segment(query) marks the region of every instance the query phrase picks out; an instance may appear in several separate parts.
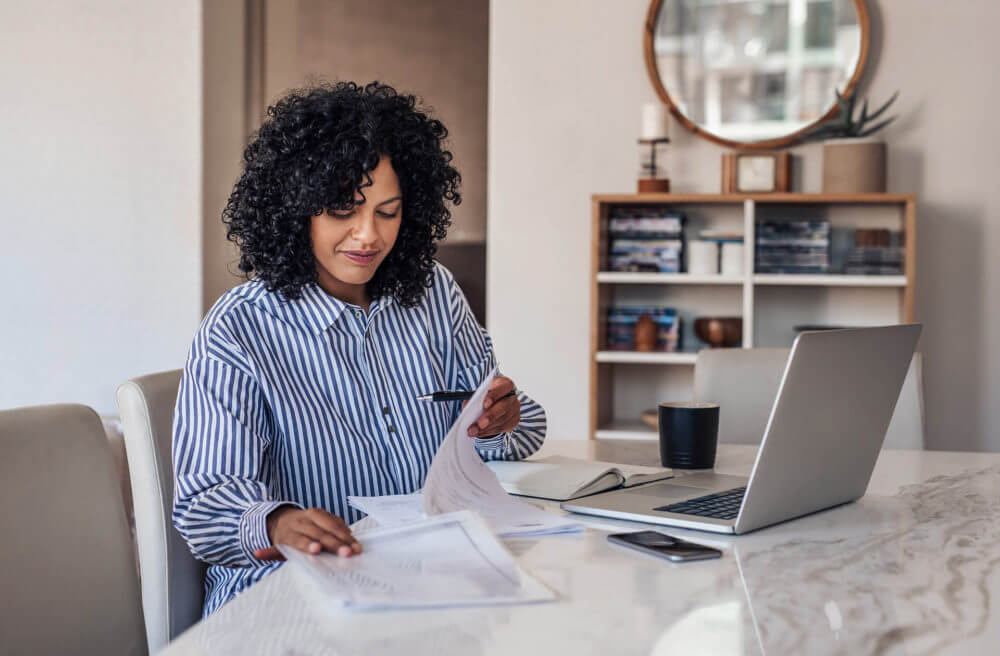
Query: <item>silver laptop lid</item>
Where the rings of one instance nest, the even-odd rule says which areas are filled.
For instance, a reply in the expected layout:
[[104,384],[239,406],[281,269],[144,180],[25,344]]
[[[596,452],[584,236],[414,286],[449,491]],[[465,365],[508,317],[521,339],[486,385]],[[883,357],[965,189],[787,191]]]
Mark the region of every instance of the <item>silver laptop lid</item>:
[[741,533],[857,499],[865,493],[922,328],[919,324],[905,325],[802,333],[795,339],[750,477],[735,531]]

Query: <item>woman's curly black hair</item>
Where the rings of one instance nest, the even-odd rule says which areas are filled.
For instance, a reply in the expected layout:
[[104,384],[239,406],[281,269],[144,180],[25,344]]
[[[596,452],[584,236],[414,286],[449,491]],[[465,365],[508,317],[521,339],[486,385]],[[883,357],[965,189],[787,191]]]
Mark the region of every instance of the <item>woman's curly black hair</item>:
[[317,267],[310,236],[311,218],[329,210],[342,210],[354,204],[355,193],[372,184],[371,175],[381,156],[389,156],[400,184],[403,212],[398,239],[366,287],[371,299],[392,294],[404,307],[417,305],[432,282],[436,241],[444,238],[452,217],[446,201],[459,205],[461,176],[451,164],[453,154],[442,146],[448,132],[443,124],[416,107],[417,99],[376,81],[362,87],[350,81],[295,90],[267,109],[267,117],[246,148],[243,157],[244,169],[222,213],[228,238],[240,247],[239,269],[248,277],[254,272],[269,288],[293,299],[299,298],[303,287],[318,280]]

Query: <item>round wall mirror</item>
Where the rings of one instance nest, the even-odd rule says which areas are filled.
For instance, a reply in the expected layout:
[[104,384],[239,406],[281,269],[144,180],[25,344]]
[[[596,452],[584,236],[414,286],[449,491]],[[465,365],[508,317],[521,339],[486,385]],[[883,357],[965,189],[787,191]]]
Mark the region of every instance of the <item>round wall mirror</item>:
[[794,143],[806,130],[836,113],[836,91],[851,94],[861,74],[868,51],[869,22],[864,0],[652,0],[645,28],[645,58],[653,86],[678,120],[693,132],[717,143],[737,148],[776,148]]

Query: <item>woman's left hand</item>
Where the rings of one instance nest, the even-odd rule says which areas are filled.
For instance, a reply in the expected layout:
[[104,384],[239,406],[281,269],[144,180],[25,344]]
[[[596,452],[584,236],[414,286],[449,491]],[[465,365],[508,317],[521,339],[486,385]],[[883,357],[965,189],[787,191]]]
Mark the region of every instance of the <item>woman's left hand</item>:
[[494,436],[498,434],[512,431],[520,423],[520,402],[515,394],[506,398],[500,398],[516,389],[514,382],[507,377],[497,376],[491,382],[483,403],[484,413],[477,422],[470,427],[468,433],[470,437],[482,438]]

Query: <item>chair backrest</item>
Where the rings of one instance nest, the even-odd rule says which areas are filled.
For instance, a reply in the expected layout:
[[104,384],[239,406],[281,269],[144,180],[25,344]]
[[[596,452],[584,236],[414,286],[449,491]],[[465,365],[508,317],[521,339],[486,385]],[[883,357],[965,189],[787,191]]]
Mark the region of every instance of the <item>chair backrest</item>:
[[3,518],[3,538],[0,547],[0,586],[5,596],[0,625],[3,654],[147,654],[147,649],[133,547],[116,471],[100,418],[90,407],[66,404],[31,407],[0,411],[0,514]]
[[117,390],[117,401],[122,422],[131,481],[147,638],[151,652],[160,649],[201,617],[204,598],[204,578],[206,565],[193,557],[187,545],[172,524],[173,483],[172,452],[172,419],[182,370],[175,370],[135,378],[120,385]]
[[[728,349],[705,349],[699,352],[695,367],[693,399],[700,401],[711,401],[720,403],[719,441],[724,443],[759,444],[771,411],[790,350],[783,348]],[[882,448],[919,449],[924,448],[922,377],[922,360],[920,354],[915,354],[906,378]]]
[[790,350],[785,348],[721,349],[703,349],[698,354],[695,367],[693,396],[694,400],[720,403],[719,441],[723,443],[756,444],[760,442],[773,405]]

